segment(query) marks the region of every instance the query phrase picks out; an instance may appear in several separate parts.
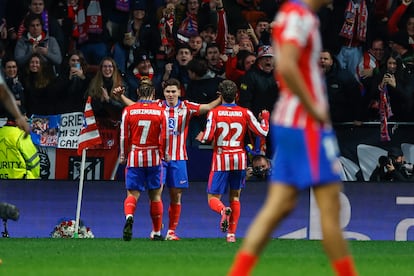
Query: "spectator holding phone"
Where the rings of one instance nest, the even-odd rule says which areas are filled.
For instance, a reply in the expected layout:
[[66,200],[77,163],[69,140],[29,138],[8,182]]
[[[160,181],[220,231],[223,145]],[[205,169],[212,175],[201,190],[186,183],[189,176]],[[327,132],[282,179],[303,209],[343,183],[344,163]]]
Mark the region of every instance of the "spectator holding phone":
[[15,49],[14,55],[19,67],[20,67],[27,63],[33,54],[39,54],[42,58],[45,61],[55,68],[55,73],[57,68],[61,64],[62,58],[60,48],[55,38],[48,35],[48,33],[44,31],[43,26],[43,21],[41,15],[32,13],[26,17],[25,22],[25,26],[27,30],[21,38],[17,42]]

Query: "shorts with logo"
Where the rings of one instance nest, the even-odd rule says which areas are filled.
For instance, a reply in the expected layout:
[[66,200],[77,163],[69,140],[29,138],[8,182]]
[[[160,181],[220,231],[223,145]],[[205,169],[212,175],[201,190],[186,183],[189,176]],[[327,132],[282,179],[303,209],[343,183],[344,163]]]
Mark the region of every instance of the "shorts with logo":
[[132,167],[126,168],[126,189],[131,190],[136,190],[142,192],[147,190],[151,190],[158,189],[162,186],[162,169],[160,164],[159,166],[147,167]]
[[312,186],[325,184],[340,181],[340,172],[341,166],[338,158],[339,150],[336,138],[333,130],[327,130],[319,128],[311,129],[307,129],[289,128],[276,125],[271,125],[272,142],[274,149],[274,154],[272,162],[272,173],[269,177],[270,181],[275,182],[282,182],[294,186],[300,190],[308,188]]
[[189,186],[187,171],[187,161],[185,160],[171,160],[173,161],[165,162],[163,161],[162,165],[163,169],[163,183],[169,188],[188,188]]
[[246,175],[246,170],[233,170],[231,171],[211,171],[209,177],[207,189],[207,194],[226,194],[229,186],[231,190],[237,190],[241,189],[245,187]]

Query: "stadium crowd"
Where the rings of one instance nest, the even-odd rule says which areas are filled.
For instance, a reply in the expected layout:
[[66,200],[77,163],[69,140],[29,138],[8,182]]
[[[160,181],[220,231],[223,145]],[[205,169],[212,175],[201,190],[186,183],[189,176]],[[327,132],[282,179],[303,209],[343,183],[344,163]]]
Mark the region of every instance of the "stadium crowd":
[[[120,121],[125,103],[113,92],[122,89],[124,95],[133,101],[137,100],[137,87],[150,81],[155,88],[156,98],[163,98],[163,84],[172,77],[181,83],[181,98],[204,105],[215,99],[218,84],[224,79],[233,80],[238,86],[237,104],[250,109],[256,117],[263,108],[271,112],[278,97],[278,84],[274,79],[274,63],[271,42],[271,23],[283,0],[110,0],[106,1],[92,0],[51,1],[43,0],[0,0],[0,56],[1,72],[27,119],[32,115],[50,115],[83,110],[87,96],[91,96],[94,115]],[[332,119],[334,123],[351,122],[358,126],[365,121],[380,122],[383,140],[389,139],[388,121],[414,122],[414,6],[411,0],[349,0],[335,1],[318,12],[324,50],[321,54],[320,65],[326,76]],[[195,137],[204,126],[206,116],[193,117],[189,127],[188,145],[200,145]],[[10,117],[2,108],[0,117]],[[13,117],[6,123],[13,125]],[[248,140],[255,145],[253,136]]]

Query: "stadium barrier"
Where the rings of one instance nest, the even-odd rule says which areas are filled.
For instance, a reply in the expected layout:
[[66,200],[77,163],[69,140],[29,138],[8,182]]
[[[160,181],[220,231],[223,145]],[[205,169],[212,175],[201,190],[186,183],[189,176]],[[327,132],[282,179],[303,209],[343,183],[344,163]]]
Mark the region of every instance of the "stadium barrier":
[[[388,183],[346,182],[341,197],[341,224],[344,230],[344,235],[347,239],[362,240],[383,240],[414,241],[414,194],[413,183]],[[19,221],[9,221],[8,230],[11,238],[30,237],[48,237],[59,220],[63,218],[75,219],[78,185],[77,181],[31,181],[5,180],[0,183],[0,202],[7,202],[18,207],[20,211]],[[124,183],[119,181],[86,181],[84,187],[81,218],[92,230],[96,238],[121,238],[124,221],[123,204],[125,193]],[[182,217],[176,232],[183,238],[225,238],[219,229],[220,216],[210,210],[207,203],[206,188],[207,182],[191,182],[183,197]],[[310,192],[305,190],[300,197],[297,208],[283,223],[279,229],[272,234],[274,238],[308,239],[321,239],[321,234],[318,225],[319,216]],[[243,238],[249,224],[263,203],[268,185],[263,182],[248,182],[242,193],[242,210],[237,235]],[[138,202],[135,217],[134,238],[148,238],[151,228],[147,195],[143,194]],[[164,224],[168,224],[168,191],[163,191],[164,209]],[[223,196],[225,203],[227,196]]]

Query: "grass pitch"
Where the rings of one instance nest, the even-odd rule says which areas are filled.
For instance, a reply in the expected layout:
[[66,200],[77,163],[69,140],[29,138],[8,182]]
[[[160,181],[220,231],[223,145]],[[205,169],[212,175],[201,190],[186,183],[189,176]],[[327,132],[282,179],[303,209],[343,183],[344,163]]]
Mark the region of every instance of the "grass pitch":
[[[224,239],[185,239],[178,241],[152,241],[145,239],[134,239],[128,243],[119,239],[27,239],[0,239],[0,258],[3,262],[0,266],[0,275],[99,275],[160,275],[164,276],[173,275],[187,275],[206,276],[225,275],[240,245],[241,239],[234,244],[227,244]],[[286,276],[311,275],[334,275],[318,241],[300,240],[279,240],[275,239],[269,243],[252,275],[282,275]],[[353,240],[350,244],[360,276],[383,275],[414,275],[414,242],[370,241],[362,242]]]

